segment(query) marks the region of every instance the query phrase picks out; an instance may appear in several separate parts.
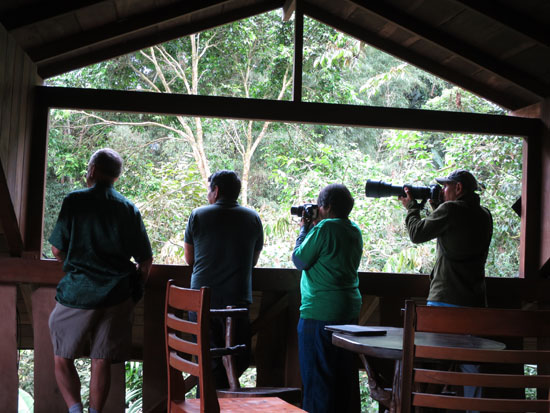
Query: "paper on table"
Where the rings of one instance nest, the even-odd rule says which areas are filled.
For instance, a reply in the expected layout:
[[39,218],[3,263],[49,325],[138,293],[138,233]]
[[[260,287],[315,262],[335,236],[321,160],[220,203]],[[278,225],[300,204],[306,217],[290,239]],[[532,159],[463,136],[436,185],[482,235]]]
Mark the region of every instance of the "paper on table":
[[351,325],[329,325],[324,327],[325,329],[331,331],[346,334],[361,336],[367,336],[386,335],[388,330],[386,330],[375,328],[369,326]]

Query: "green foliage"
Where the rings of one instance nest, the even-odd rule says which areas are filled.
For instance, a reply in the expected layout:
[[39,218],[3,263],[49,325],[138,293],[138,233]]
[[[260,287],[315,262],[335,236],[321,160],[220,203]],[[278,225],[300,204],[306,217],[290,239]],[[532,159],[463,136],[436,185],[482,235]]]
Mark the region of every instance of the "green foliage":
[[126,413],[138,413],[142,411],[143,403],[142,397],[143,391],[142,387],[143,383],[143,362],[130,361],[125,363],[126,398]]
[[18,355],[18,370],[19,388],[32,397],[33,397],[34,393],[34,351],[30,350],[19,350]]

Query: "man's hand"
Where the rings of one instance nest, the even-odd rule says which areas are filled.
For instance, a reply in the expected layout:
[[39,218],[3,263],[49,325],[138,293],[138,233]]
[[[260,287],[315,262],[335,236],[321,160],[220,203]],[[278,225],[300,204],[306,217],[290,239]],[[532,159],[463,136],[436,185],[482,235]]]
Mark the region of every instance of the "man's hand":
[[403,207],[407,208],[407,205],[412,201],[414,201],[414,198],[412,197],[408,187],[406,186],[404,186],[404,191],[406,195],[405,197],[399,196],[398,198],[401,202],[403,206]]
[[52,244],[51,250],[53,254],[57,261],[61,262],[65,262],[64,261],[66,257],[66,253],[65,252],[60,250],[54,246]]
[[152,257],[149,259],[141,262],[137,264],[136,265],[136,270],[141,278],[143,285],[145,285],[148,279],[152,265],[153,261]]

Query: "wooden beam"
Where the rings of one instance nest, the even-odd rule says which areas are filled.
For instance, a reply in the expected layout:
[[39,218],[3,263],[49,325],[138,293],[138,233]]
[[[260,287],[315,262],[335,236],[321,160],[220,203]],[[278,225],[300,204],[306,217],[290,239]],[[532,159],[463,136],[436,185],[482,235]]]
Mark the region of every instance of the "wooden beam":
[[304,11],[305,14],[344,33],[348,34],[399,59],[403,60],[452,83],[472,92],[501,106],[512,110],[527,106],[529,102],[518,101],[505,93],[500,92],[488,87],[485,83],[468,76],[458,74],[440,63],[418,55],[411,51],[411,49],[389,40],[376,35],[360,26],[355,25],[344,19],[337,17],[314,5],[306,3]]
[[425,23],[381,2],[362,0],[348,0],[361,8],[368,11],[418,36],[442,49],[446,50],[452,54],[468,61],[502,78],[507,80],[541,98],[550,95],[550,87],[534,78],[526,72],[518,70],[508,65],[504,61],[492,58],[487,53],[477,49],[471,45],[434,28],[429,28]]
[[48,108],[40,98],[39,94],[35,96],[30,148],[27,195],[27,207],[25,219],[25,253],[28,258],[33,258],[37,259],[41,258],[44,202],[48,137],[48,126],[49,112]]
[[61,15],[77,11],[91,5],[104,2],[107,0],[56,0],[54,1],[41,1],[35,3],[31,6],[25,3],[22,7],[3,12],[3,26],[9,31],[45,20],[54,18]]
[[298,0],[286,0],[283,6],[283,21],[289,21],[293,13],[295,12],[296,8],[296,1]]
[[27,51],[32,60],[38,63],[60,56],[66,53],[73,52],[85,48],[93,46],[106,41],[111,41],[120,37],[133,33],[145,32],[152,27],[176,19],[180,19],[185,16],[215,6],[223,6],[224,2],[229,4],[230,0],[190,0],[183,2],[177,2],[168,6],[152,10],[147,10],[141,14],[129,16],[121,22],[115,21],[83,32],[72,36],[63,41],[55,40],[47,44],[32,48]]
[[[428,275],[418,274],[402,274],[375,272],[360,272],[359,277],[361,294],[365,295],[392,298],[415,297],[427,297],[430,281]],[[0,284],[10,284],[31,283],[43,286],[56,286],[63,276],[62,265],[54,260],[38,260],[19,258],[14,257],[10,258],[0,257]],[[497,275],[493,277],[489,274],[486,278],[489,301],[508,301],[514,303],[528,300],[541,302],[550,300],[550,279],[536,279],[531,277],[527,279],[515,278],[502,278]],[[294,269],[264,268],[254,268],[253,273],[253,291],[274,292],[299,291],[300,272]],[[147,285],[147,289],[161,291],[165,289],[166,281],[170,278],[176,279],[182,285],[189,285],[191,267],[184,265],[168,265],[154,264]]]
[[490,0],[453,0],[463,5],[471,10],[495,21],[529,38],[545,47],[550,47],[550,33],[547,26],[541,24],[527,15],[519,13],[517,9],[508,8],[501,2],[496,3]]
[[302,89],[303,67],[303,47],[304,25],[304,16],[302,4],[302,0],[295,0],[295,21],[294,44],[293,80],[293,102],[302,102]]
[[159,44],[218,26],[236,21],[273,10],[282,6],[284,0],[265,0],[261,2],[254,2],[247,6],[225,12],[221,15],[209,17],[202,20],[168,29],[151,32],[147,31],[134,39],[121,44],[111,45],[99,48],[93,52],[77,56],[70,55],[63,57],[48,60],[38,64],[38,74],[44,79],[86,66]]
[[365,127],[393,129],[422,130],[493,135],[526,136],[539,131],[542,125],[541,120],[496,115],[411,109],[372,107],[353,105],[279,101],[255,99],[169,94],[106,90],[49,87],[37,87],[38,93],[46,106],[57,108],[161,114],[270,121]]
[[12,201],[2,163],[0,158],[0,220],[9,249],[11,256],[20,256],[23,249],[23,240],[18,223],[18,221]]
[[541,218],[540,214],[542,179],[541,169],[542,151],[542,136],[539,134],[534,134],[524,141],[523,148],[523,166],[522,183],[521,206],[520,245],[520,261],[519,276],[523,278],[528,277],[539,277],[540,262]]

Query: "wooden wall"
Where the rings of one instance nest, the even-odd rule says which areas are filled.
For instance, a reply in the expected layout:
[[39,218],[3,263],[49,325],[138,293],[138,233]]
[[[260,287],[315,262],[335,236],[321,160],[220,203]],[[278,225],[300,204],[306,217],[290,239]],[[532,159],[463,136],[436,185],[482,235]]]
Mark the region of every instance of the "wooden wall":
[[[526,179],[529,179],[529,183],[532,187],[529,202],[535,203],[531,212],[538,214],[537,219],[540,224],[536,225],[536,239],[532,239],[531,246],[537,248],[536,255],[536,262],[532,264],[531,271],[537,273],[532,275],[537,276],[542,266],[541,276],[550,278],[550,199],[548,195],[550,191],[550,99],[547,99],[539,104],[533,105],[514,112],[513,115],[521,117],[542,119],[542,128],[536,134],[528,137],[528,147],[532,147],[524,156],[524,178],[523,185],[526,186]],[[524,212],[526,200],[522,199],[522,237],[525,230]],[[529,163],[534,163],[533,173],[527,177],[525,169],[529,167]]]
[[0,24],[0,254],[20,255],[23,249],[26,217],[28,177],[30,150],[33,101],[33,87],[38,81],[36,67]]

